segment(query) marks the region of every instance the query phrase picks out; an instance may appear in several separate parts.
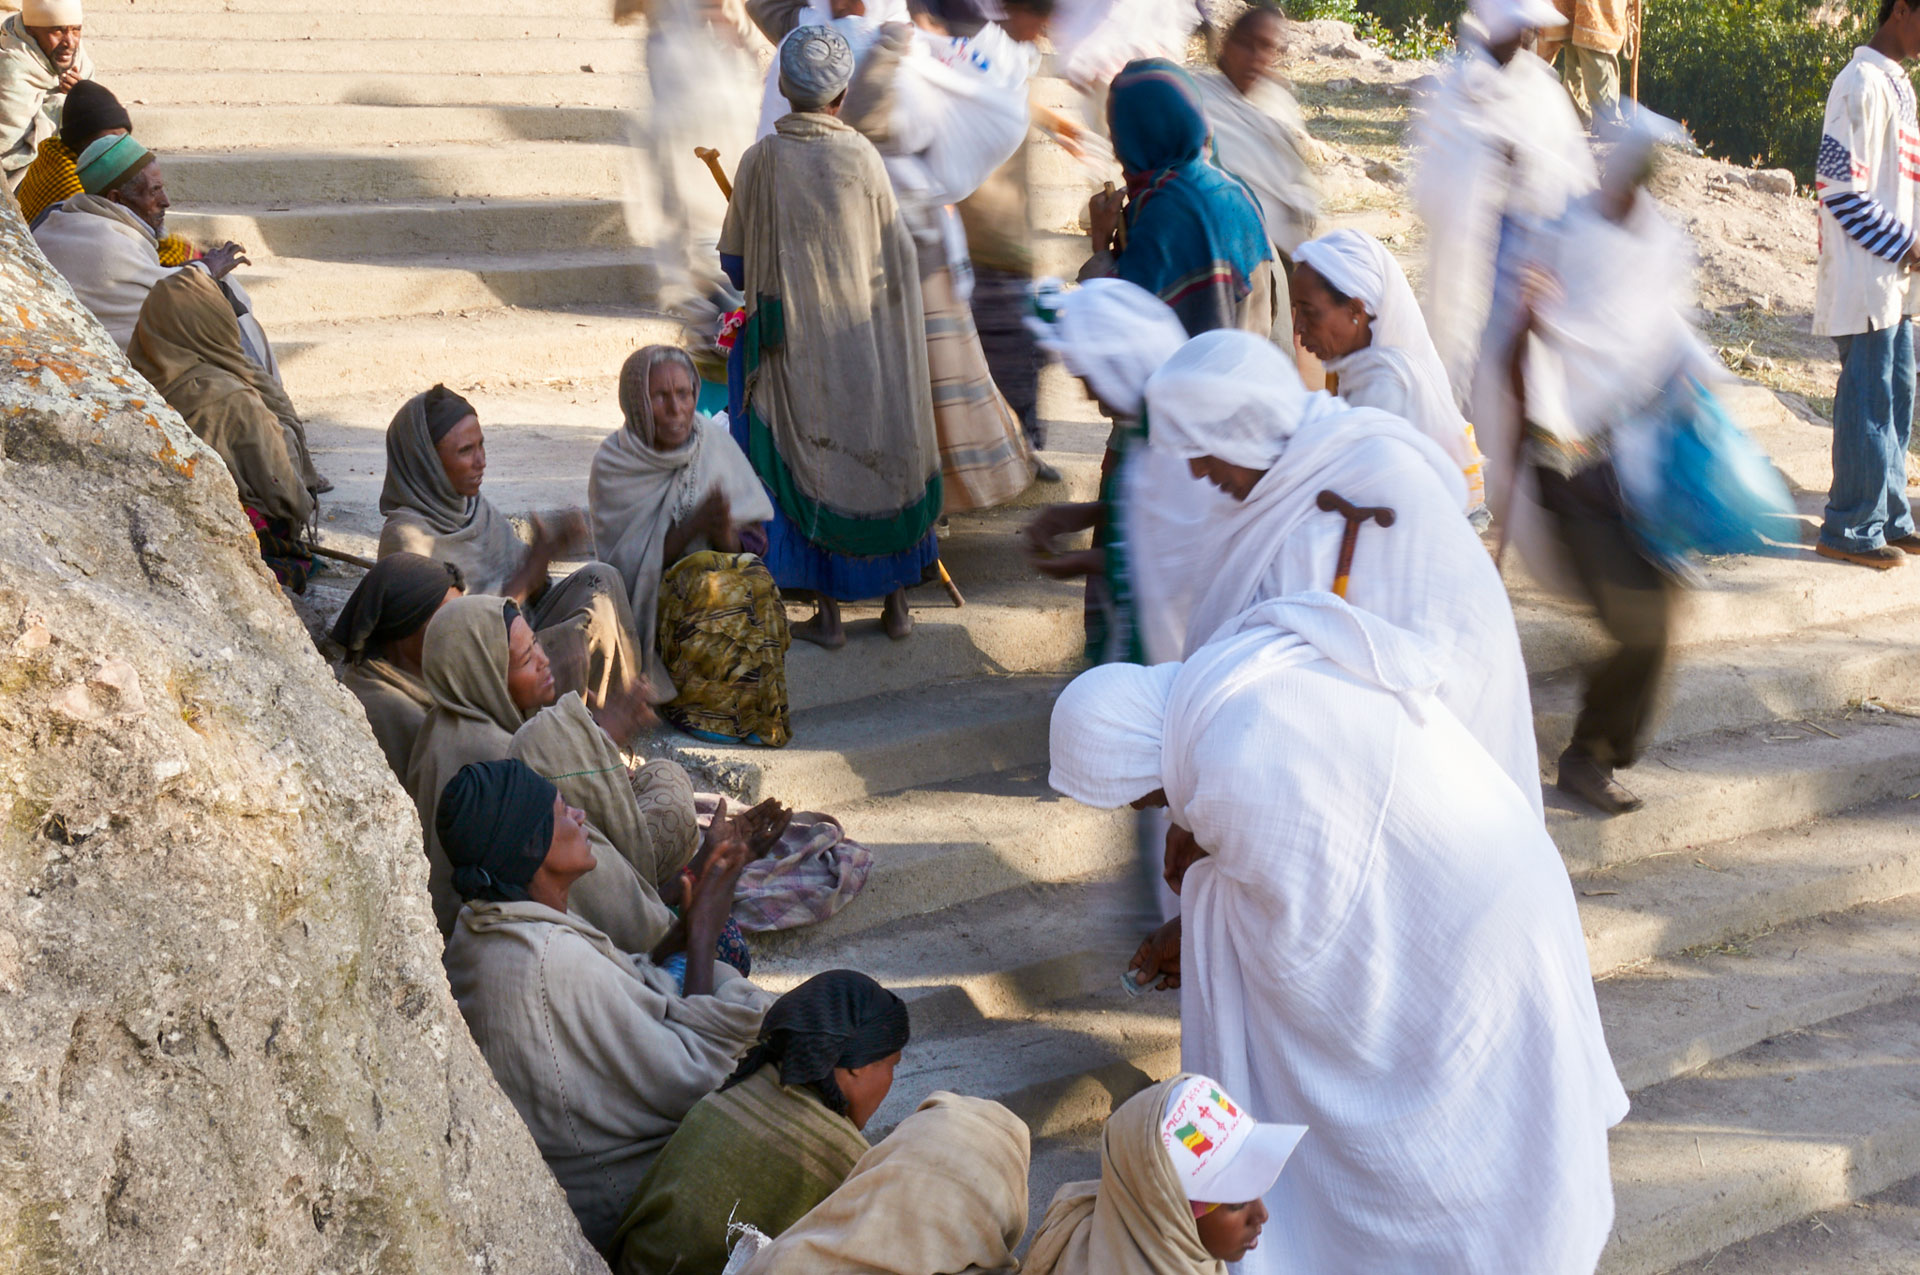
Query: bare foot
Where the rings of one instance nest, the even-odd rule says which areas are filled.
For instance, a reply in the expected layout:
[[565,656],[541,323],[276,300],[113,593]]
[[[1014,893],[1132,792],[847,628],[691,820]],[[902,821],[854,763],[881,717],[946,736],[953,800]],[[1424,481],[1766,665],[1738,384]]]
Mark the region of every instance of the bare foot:
[[835,651],[845,646],[846,638],[840,615],[838,604],[830,599],[822,598],[818,601],[816,615],[799,625],[791,628],[792,637]]
[[883,604],[882,621],[887,635],[894,640],[902,640],[911,634],[914,622],[909,610],[904,589],[897,589],[886,598]]

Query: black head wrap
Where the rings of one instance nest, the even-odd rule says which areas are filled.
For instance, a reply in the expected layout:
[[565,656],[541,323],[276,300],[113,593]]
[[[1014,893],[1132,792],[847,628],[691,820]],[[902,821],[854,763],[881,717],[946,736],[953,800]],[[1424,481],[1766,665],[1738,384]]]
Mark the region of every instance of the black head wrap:
[[422,629],[437,611],[449,587],[464,588],[464,580],[459,567],[418,554],[402,552],[381,559],[356,587],[336,621],[330,636],[357,662],[386,643],[403,639]]
[[909,1041],[909,1014],[905,1002],[867,975],[851,970],[834,970],[817,975],[777,1000],[763,1020],[758,1044],[750,1050],[723,1089],[743,1081],[770,1062],[778,1065],[781,1083],[813,1090],[830,1110],[844,1116],[848,1106],[832,1074],[835,1067],[851,1069],[879,1061],[903,1049]]
[[553,836],[556,787],[517,758],[467,764],[448,782],[439,798],[436,825],[440,842],[454,868],[453,883],[462,898],[507,902],[527,899],[525,888],[547,857]]
[[450,390],[443,384],[437,384],[424,395],[423,408],[431,440],[436,446],[456,426],[469,416],[477,416],[477,412],[465,398]]
[[510,645],[512,625],[517,620],[523,618],[523,614],[516,602],[511,599],[506,599],[502,611],[503,620]]
[[91,80],[81,80],[69,91],[61,111],[60,141],[77,157],[91,142],[113,129],[124,129],[131,132],[130,115],[111,91]]

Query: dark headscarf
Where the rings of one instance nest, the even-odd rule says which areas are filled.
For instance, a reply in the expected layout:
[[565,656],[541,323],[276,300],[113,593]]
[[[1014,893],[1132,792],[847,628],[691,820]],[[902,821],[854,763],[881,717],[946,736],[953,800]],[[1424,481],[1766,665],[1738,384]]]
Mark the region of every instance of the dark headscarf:
[[[1182,302],[1215,289],[1236,303],[1248,296],[1256,269],[1272,256],[1258,200],[1240,179],[1213,162],[1211,133],[1196,84],[1182,68],[1164,58],[1131,61],[1112,82],[1108,103],[1109,130],[1128,185],[1127,244],[1116,260],[1117,275],[1150,291],[1181,313],[1191,335],[1201,331],[1183,310]],[[1231,326],[1228,318],[1211,326]]]
[[468,763],[447,784],[439,797],[436,828],[442,849],[453,866],[453,884],[462,898],[509,902],[527,899],[526,888],[547,856],[553,836],[556,787],[518,759]]
[[68,92],[61,113],[60,141],[77,157],[91,142],[113,129],[131,130],[130,115],[111,91],[91,80],[81,80]]
[[381,559],[356,587],[336,621],[330,635],[356,663],[391,641],[403,639],[422,629],[436,613],[449,587],[464,589],[464,579],[458,567],[418,554],[402,552]]
[[424,395],[423,407],[431,440],[436,446],[456,426],[469,416],[477,416],[477,412],[468,400],[441,384],[437,384]]
[[830,1110],[845,1117],[848,1106],[832,1074],[836,1067],[851,1069],[879,1061],[903,1049],[909,1041],[909,1009],[901,999],[867,975],[849,969],[821,973],[778,999],[766,1014],[756,1046],[749,1051],[723,1089],[743,1081],[769,1063],[777,1064],[782,1084],[811,1089]]

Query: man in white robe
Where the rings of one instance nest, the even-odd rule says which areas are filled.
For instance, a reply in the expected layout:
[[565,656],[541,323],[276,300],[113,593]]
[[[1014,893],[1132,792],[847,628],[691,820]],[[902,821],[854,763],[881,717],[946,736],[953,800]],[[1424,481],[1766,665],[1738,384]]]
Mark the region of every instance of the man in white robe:
[[1445,666],[1430,642],[1322,592],[1264,602],[1183,664],[1099,666],[1074,681],[1054,708],[1051,786],[1095,807],[1164,805],[1202,850],[1182,881],[1180,917],[1142,946],[1148,974],[1171,974],[1181,988],[1182,1069],[1213,1076],[1263,1118],[1311,1127],[1269,1195],[1267,1240],[1235,1267],[1241,1275],[1300,1271],[1323,1275],[1591,1275],[1612,1225],[1607,1129],[1624,1117],[1628,1104],[1606,1049],[1575,901],[1558,853],[1532,810],[1435,692]]
[[1186,654],[1191,655],[1259,600],[1334,587],[1347,518],[1318,506],[1321,492],[1331,492],[1355,507],[1392,509],[1391,527],[1370,520],[1357,530],[1345,597],[1354,605],[1435,642],[1448,668],[1439,697],[1504,769],[1536,814],[1542,807],[1529,687],[1510,601],[1489,554],[1461,512],[1467,491],[1461,469],[1431,440],[1397,416],[1305,389],[1291,361],[1268,340],[1224,329],[1195,338],[1159,368],[1147,384],[1146,403],[1152,447],[1184,461],[1227,493],[1189,595],[1197,598],[1186,625]]
[[1474,0],[1470,8],[1481,35],[1462,40],[1463,49],[1444,76],[1435,99],[1416,125],[1412,201],[1426,227],[1428,248],[1422,299],[1428,325],[1458,402],[1467,403],[1490,310],[1504,221],[1510,218],[1547,220],[1559,216],[1570,199],[1593,189],[1598,178],[1584,129],[1557,75],[1526,47],[1539,30],[1564,21],[1550,0]]

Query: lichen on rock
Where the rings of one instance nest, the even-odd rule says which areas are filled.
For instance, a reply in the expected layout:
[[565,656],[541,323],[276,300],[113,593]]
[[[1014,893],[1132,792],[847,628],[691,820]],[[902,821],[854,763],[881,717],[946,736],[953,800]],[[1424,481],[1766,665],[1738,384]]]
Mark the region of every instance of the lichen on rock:
[[527,1133],[469,1038],[442,976],[415,811],[388,771],[355,700],[337,684],[263,564],[225,468],[137,374],[40,255],[10,199],[0,197],[0,753],[0,1270],[26,1272],[603,1272]]

